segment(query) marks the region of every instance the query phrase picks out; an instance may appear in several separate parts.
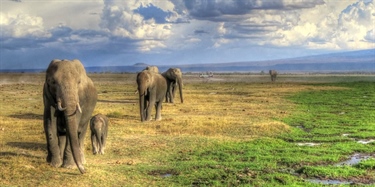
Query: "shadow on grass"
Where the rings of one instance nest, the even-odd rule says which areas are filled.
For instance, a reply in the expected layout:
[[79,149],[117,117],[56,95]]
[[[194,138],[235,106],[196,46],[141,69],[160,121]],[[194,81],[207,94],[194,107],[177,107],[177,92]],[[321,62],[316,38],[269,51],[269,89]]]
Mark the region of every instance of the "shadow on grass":
[[21,152],[22,153],[10,152],[0,152],[0,158],[3,157],[16,157],[21,156],[29,158],[42,158],[39,156],[35,156],[27,153]]
[[43,115],[41,114],[27,113],[23,113],[25,114],[15,114],[8,116],[10,117],[20,119],[38,119],[43,120]]
[[46,149],[46,144],[42,143],[25,142],[8,142],[7,145],[13,147],[24,149],[31,150],[35,150]]

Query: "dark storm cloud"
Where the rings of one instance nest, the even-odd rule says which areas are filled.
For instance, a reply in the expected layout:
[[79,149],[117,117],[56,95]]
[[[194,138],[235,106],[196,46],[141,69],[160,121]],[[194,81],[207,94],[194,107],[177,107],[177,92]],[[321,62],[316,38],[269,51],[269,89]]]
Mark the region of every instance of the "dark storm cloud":
[[272,9],[277,10],[286,10],[307,8],[311,8],[315,6],[320,4],[324,4],[324,0],[303,0],[290,2],[286,1],[274,0],[263,0],[265,1],[257,0],[185,0],[184,4],[189,13],[189,15],[197,19],[208,19],[208,20],[222,16],[229,15],[242,15],[247,14],[254,10],[260,10],[258,9],[268,10]]

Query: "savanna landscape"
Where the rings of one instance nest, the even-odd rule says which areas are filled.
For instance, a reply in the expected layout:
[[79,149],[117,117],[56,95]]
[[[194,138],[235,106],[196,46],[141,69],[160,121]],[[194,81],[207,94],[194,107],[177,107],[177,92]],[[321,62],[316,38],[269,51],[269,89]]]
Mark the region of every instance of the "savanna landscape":
[[100,113],[106,115],[110,120],[106,151],[104,155],[93,155],[88,130],[85,143],[86,173],[82,174],[76,169],[56,168],[49,165],[46,161],[47,153],[45,135],[43,131],[43,103],[42,92],[45,73],[2,73],[0,81],[0,186],[245,186],[321,186],[325,184],[342,185],[375,184],[375,74],[280,74],[275,82],[271,82],[269,75],[231,74],[215,74],[213,78],[202,79],[196,74],[184,74],[184,103],[180,103],[178,93],[174,103],[163,103],[161,121],[140,122],[140,118],[136,80],[136,74],[89,74],[98,91],[98,101],[93,115]]

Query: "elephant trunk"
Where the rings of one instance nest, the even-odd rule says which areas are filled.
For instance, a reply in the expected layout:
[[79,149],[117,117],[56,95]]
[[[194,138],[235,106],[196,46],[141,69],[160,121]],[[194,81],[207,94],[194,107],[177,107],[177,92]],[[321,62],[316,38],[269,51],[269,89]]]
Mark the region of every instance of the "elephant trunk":
[[139,98],[140,114],[142,123],[144,120],[145,122],[146,117],[145,114],[144,110],[145,112],[145,97],[146,93],[144,92],[146,92],[144,88],[140,87],[138,89],[139,94]]
[[183,103],[183,95],[182,88],[183,82],[182,84],[182,79],[178,79],[177,81],[179,86],[179,91],[180,95],[181,103]]
[[64,106],[64,112],[66,121],[66,125],[67,133],[69,140],[74,160],[78,168],[82,174],[86,172],[85,171],[82,158],[83,154],[80,149],[78,133],[78,128],[79,124],[78,124],[76,115],[81,112],[81,108],[79,104],[78,94],[77,96],[73,90],[73,94],[71,89],[67,89],[71,91],[67,92],[69,93],[63,92],[61,99],[62,99],[62,103]]
[[66,126],[68,134],[68,138],[70,139],[70,144],[74,160],[78,168],[82,174],[86,172],[85,171],[82,160],[82,154],[80,148],[78,136],[78,126],[75,115],[68,115],[69,110],[68,109],[65,113],[66,120],[67,124]]

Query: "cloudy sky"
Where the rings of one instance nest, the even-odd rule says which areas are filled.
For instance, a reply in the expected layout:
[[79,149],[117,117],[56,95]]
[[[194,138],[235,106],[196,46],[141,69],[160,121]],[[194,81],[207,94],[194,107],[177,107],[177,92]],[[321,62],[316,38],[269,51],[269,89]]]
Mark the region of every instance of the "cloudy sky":
[[375,0],[103,0],[0,0],[0,25],[1,29],[0,44],[0,69],[17,68],[46,68],[51,60],[56,58],[65,59],[79,58],[86,66],[129,65],[144,63],[156,65],[167,65],[248,61],[286,58],[335,52],[375,48]]

